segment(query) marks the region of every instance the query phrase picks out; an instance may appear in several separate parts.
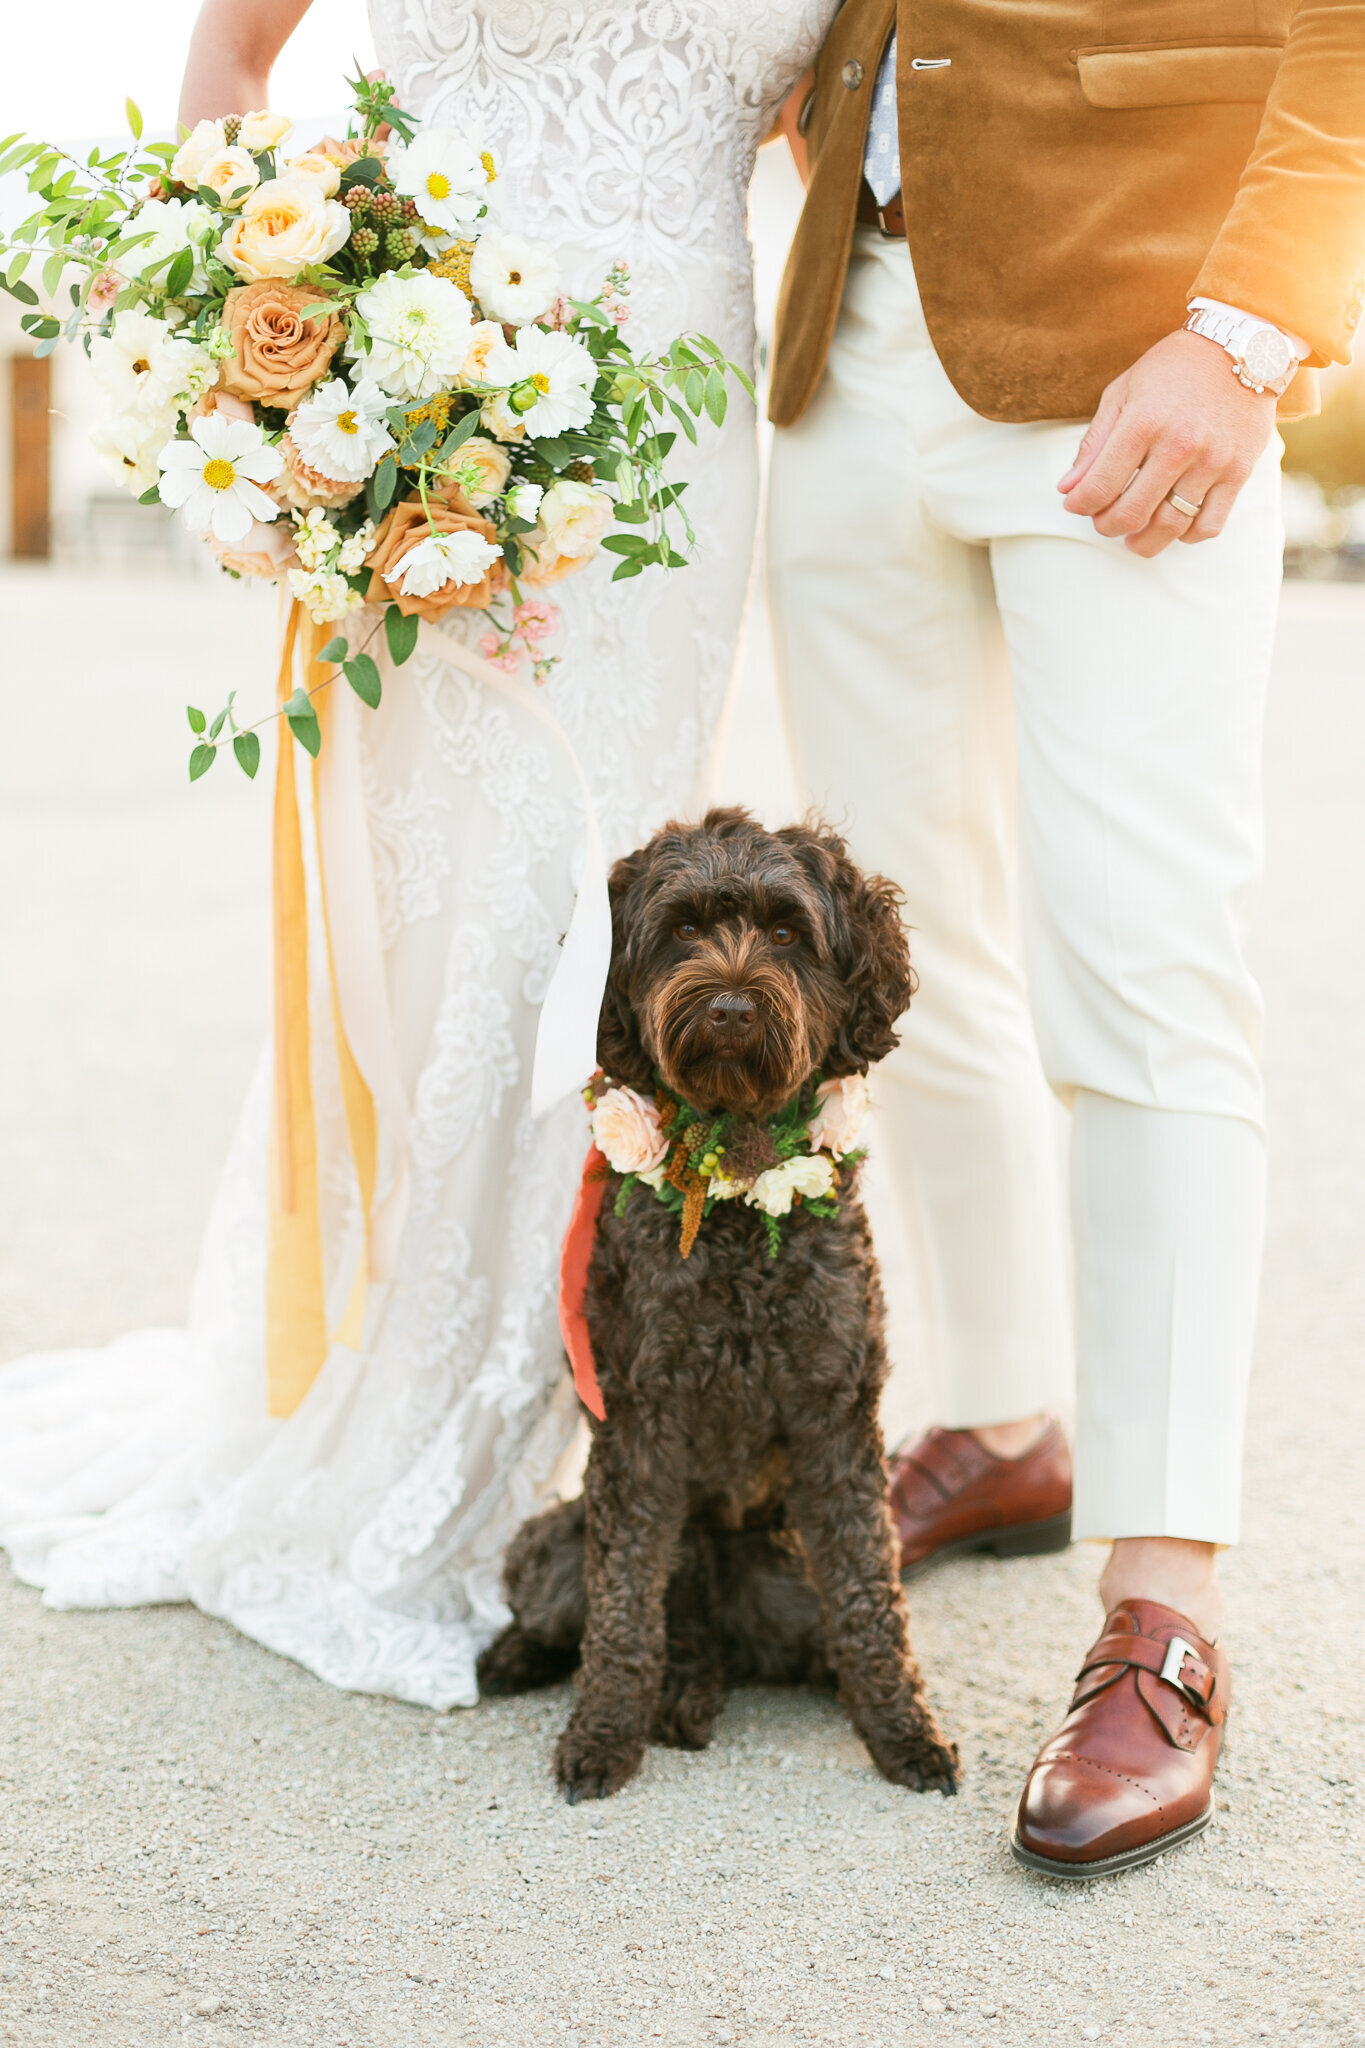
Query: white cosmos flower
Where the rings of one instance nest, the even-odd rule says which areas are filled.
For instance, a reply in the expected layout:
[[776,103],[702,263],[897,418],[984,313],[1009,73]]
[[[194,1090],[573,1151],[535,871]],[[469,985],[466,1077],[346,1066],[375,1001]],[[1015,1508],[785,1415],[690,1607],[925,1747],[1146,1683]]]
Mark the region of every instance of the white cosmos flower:
[[455,129],[425,126],[409,146],[391,151],[386,164],[395,192],[413,199],[422,222],[430,229],[456,237],[470,236],[485,210],[487,190],[497,176],[493,156]]
[[455,381],[467,355],[472,324],[468,299],[451,280],[420,272],[405,279],[390,271],[357,297],[356,308],[370,331],[370,352],[363,360],[364,373],[394,398],[426,399]]
[[479,238],[470,260],[470,286],[477,301],[490,319],[520,326],[539,318],[559,292],[559,272],[553,249],[518,235],[489,231]]
[[[94,374],[103,392],[120,412],[138,411],[148,419],[159,419],[174,410],[177,399],[190,404],[215,382],[218,370],[211,356],[188,338],[179,336],[166,322],[143,308],[130,308],[115,316],[109,335],[91,337],[90,358]],[[171,418],[161,439],[174,428]]]
[[473,531],[466,530],[449,534],[433,534],[414,547],[385,579],[410,597],[428,597],[449,582],[465,585],[479,583],[501,554],[501,549]]
[[362,378],[353,389],[339,376],[317,386],[289,419],[289,433],[305,462],[323,475],[345,482],[360,482],[370,476],[381,456],[395,445],[385,417],[386,397],[372,378]]
[[158,265],[162,265],[153,283],[163,286],[170,266],[167,261],[186,247],[196,251],[192,286],[204,283],[203,247],[216,228],[216,216],[198,200],[152,199],[145,201],[127,225],[130,235],[150,234],[151,239],[118,255],[118,266],[127,278],[143,278]]
[[159,481],[158,454],[174,430],[176,422],[174,411],[150,418],[140,411],[134,410],[112,415],[97,422],[91,429],[90,440],[105,465],[131,493],[139,498]]
[[194,419],[188,440],[171,440],[157,458],[162,472],[160,490],[163,503],[182,510],[189,526],[227,543],[244,539],[255,519],[267,523],[276,519],[279,507],[258,486],[279,476],[284,465],[279,449],[267,443],[261,427],[217,413]]
[[548,438],[588,423],[593,413],[592,391],[598,375],[597,365],[587,349],[563,333],[531,326],[520,328],[512,345],[489,351],[489,381],[511,393],[510,405],[531,435]]

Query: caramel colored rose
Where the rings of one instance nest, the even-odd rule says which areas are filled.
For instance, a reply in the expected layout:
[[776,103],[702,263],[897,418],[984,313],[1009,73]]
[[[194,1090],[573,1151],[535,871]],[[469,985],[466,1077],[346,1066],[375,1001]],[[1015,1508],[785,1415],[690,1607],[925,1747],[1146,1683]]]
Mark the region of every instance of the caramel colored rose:
[[344,322],[334,313],[304,319],[305,308],[325,297],[322,292],[269,278],[228,291],[221,322],[233,340],[235,355],[222,364],[221,382],[224,389],[235,396],[288,411],[300,404],[314,385],[327,374],[332,360],[344,337]]
[[404,615],[414,615],[432,623],[454,607],[482,609],[507,582],[507,572],[501,560],[476,584],[448,582],[425,598],[408,595],[398,585],[397,572],[405,556],[430,535],[474,531],[491,544],[496,543],[496,527],[473,511],[462,491],[452,486],[442,490],[429,492],[430,521],[419,498],[409,499],[392,508],[381,523],[365,565],[372,571],[367,595],[371,601],[393,600]]

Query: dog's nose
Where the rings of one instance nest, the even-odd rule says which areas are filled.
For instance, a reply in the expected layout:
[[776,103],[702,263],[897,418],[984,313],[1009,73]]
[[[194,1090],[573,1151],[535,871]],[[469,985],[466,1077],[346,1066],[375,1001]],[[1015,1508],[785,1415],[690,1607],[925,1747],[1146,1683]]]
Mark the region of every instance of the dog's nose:
[[745,1033],[753,1026],[756,1014],[755,1004],[749,996],[737,991],[731,991],[717,995],[712,999],[709,1010],[709,1021],[715,1030],[738,1035]]

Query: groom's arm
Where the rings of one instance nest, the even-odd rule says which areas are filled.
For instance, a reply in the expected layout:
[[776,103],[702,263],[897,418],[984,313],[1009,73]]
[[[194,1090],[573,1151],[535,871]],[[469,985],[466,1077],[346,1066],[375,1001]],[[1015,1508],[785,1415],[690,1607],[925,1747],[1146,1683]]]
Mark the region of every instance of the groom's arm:
[[[1299,6],[1239,191],[1190,293],[1252,312],[1310,343],[1312,362],[1347,361],[1365,284],[1365,0],[1305,0]],[[1274,426],[1275,400],[1240,385],[1222,348],[1200,336],[1182,332],[1165,338],[1108,387],[1071,471],[1059,481],[1068,511],[1091,517],[1100,533],[1122,537],[1140,555],[1156,555],[1174,539],[1202,541],[1218,534]],[[1166,501],[1170,490],[1203,509],[1192,522]]]

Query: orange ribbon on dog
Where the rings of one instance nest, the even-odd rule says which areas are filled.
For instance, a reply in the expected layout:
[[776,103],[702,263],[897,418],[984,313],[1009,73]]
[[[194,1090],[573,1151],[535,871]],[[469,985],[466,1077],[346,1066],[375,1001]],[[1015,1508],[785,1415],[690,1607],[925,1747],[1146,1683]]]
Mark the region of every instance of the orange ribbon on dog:
[[589,1150],[561,1254],[559,1302],[560,1329],[580,1399],[597,1420],[605,1420],[605,1408],[597,1376],[584,1305],[588,1272],[596,1239],[601,1209],[607,1185],[607,1160],[595,1145]]

